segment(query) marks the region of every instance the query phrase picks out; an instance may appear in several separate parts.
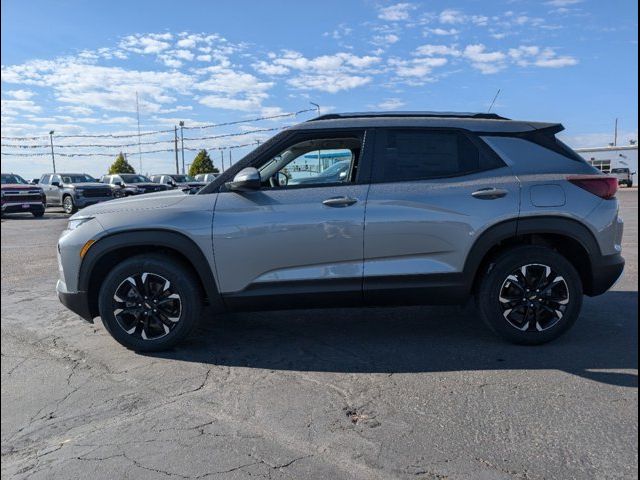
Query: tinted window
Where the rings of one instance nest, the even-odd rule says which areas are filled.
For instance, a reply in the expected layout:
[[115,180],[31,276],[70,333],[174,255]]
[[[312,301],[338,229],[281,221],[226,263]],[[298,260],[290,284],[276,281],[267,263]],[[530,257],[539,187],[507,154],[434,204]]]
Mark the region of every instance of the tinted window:
[[50,178],[52,176],[48,175],[44,175],[41,179],[39,183],[41,184],[45,184],[45,185],[49,184]]
[[19,176],[14,174],[2,174],[1,177],[1,183],[4,184],[27,184],[27,182]]
[[629,169],[627,168],[615,168],[611,170],[611,173],[628,173],[629,171]]
[[453,132],[414,130],[399,130],[392,129],[379,131],[376,138],[375,179],[380,182],[390,182],[429,179],[462,175],[503,166],[500,161],[485,154],[464,134]]
[[63,179],[64,183],[69,183],[67,184],[76,183],[83,183],[96,182],[96,179],[88,175],[84,174],[69,174],[67,175],[63,175],[62,179]]

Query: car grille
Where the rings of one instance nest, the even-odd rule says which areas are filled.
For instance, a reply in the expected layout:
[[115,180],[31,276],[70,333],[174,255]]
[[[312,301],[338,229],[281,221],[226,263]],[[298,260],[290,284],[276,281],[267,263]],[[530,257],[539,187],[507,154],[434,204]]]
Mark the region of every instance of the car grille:
[[112,191],[109,189],[105,189],[97,188],[95,189],[85,189],[83,193],[83,196],[88,198],[93,197],[101,197],[112,196]]
[[9,191],[5,190],[4,192],[4,201],[13,202],[25,202],[42,201],[42,193],[38,190]]

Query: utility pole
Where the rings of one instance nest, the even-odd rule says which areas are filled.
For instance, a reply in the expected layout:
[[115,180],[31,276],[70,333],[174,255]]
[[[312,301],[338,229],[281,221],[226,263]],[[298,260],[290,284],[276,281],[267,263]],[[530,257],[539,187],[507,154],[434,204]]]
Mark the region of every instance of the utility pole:
[[229,167],[233,166],[232,165],[232,151],[233,150],[229,149]]
[[220,150],[221,160],[221,172],[224,172],[224,155],[223,150]]
[[53,173],[56,173],[56,169],[54,153],[53,138],[54,131],[53,130],[49,132],[50,137],[51,153],[52,160],[53,166]]
[[179,169],[178,150],[178,141],[177,130],[177,126],[174,126],[174,144],[175,158],[176,174],[179,174]]
[[138,142],[139,164],[139,171],[142,175],[142,166],[141,145],[140,123],[139,101],[138,98],[138,93],[136,90],[136,102],[137,122]]
[[181,146],[182,166],[182,173],[184,176],[185,172],[185,168],[184,151],[184,139],[183,135],[184,121],[180,121],[179,123],[180,127],[181,139]]
[[617,146],[618,128],[618,118],[615,119],[614,136],[614,146]]

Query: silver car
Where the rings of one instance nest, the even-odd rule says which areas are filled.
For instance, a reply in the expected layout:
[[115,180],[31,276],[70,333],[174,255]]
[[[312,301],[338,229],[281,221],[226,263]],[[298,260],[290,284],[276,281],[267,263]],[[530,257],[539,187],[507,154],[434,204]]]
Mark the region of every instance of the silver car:
[[[61,302],[89,321],[100,315],[107,330],[120,344],[138,351],[160,350],[173,346],[191,332],[201,319],[201,309],[206,303],[212,311],[423,304],[463,304],[475,296],[480,316],[498,335],[518,344],[542,344],[566,332],[579,317],[583,295],[595,296],[606,292],[622,274],[621,240],[623,227],[616,198],[617,180],[601,174],[554,136],[564,128],[559,124],[507,120],[494,114],[408,112],[325,115],[283,131],[264,143],[194,195],[178,190],[117,200],[91,207],[72,217],[58,244],[61,277],[56,288]],[[327,182],[327,170],[346,160],[349,168],[336,167],[340,172]]]

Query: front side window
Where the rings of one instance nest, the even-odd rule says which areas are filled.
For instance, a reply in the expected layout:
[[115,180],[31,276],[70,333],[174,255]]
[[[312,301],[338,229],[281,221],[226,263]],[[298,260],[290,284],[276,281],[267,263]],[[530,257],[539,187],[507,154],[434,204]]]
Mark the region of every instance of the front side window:
[[362,146],[362,139],[355,137],[348,137],[344,138],[330,138],[306,140],[292,145],[265,163],[259,170],[265,187],[281,188],[353,183]]
[[50,181],[51,175],[43,175],[39,183],[41,184],[48,185]]
[[476,146],[469,137],[462,133],[456,132],[422,130],[416,129],[391,129],[378,131],[376,138],[374,180],[378,182],[391,182],[434,179],[463,175],[502,166],[499,161],[487,155]]

